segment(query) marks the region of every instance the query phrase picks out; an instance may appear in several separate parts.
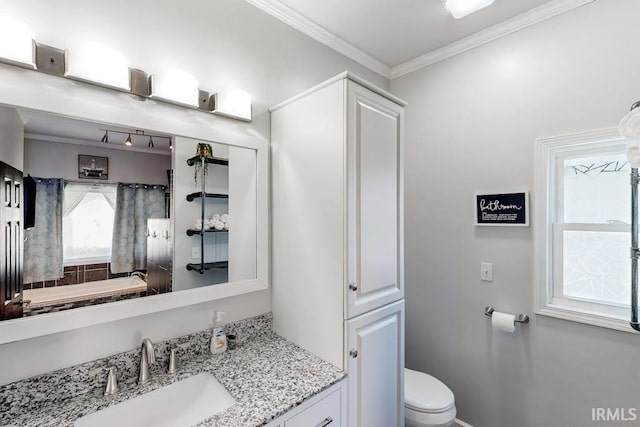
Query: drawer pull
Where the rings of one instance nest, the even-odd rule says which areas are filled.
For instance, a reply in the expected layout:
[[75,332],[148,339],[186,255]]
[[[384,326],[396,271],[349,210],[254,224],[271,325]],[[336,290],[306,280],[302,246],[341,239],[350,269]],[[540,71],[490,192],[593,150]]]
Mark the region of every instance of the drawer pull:
[[325,427],[332,423],[333,421],[334,420],[330,417],[327,417],[319,424],[315,427]]
[[357,358],[358,356],[358,351],[354,349],[352,349],[351,351],[350,349],[349,355],[353,358]]
[[349,289],[354,292],[358,290],[358,284],[354,283],[350,283],[349,285]]

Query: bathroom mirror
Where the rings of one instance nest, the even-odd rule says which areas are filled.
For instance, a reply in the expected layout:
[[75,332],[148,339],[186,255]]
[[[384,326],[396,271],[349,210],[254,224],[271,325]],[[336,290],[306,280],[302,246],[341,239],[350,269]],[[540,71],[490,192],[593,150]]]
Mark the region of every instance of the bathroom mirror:
[[[23,189],[22,215],[23,244],[8,245],[7,257],[13,260],[17,273],[20,268],[15,262],[22,258],[22,287],[14,287],[7,302],[10,309],[2,311],[2,320],[33,316],[236,281],[256,279],[256,151],[251,149],[172,136],[152,131],[110,126],[23,109],[1,107],[0,116],[5,118],[0,134],[13,151],[23,150],[23,181],[13,190],[18,194]],[[9,122],[9,117],[21,117],[24,138],[12,137],[17,134]],[[8,156],[4,143],[0,148],[0,161],[4,162]]]
[[[20,304],[22,310],[5,310],[0,326],[0,344],[266,289],[268,285],[268,141],[252,129],[252,125],[215,117],[208,113],[150,101],[143,102],[129,95],[7,66],[0,66],[0,110],[13,113],[0,118],[0,129],[8,130],[0,142],[1,162],[16,161],[23,166],[21,172],[34,178],[32,194],[28,195],[28,179],[20,184],[27,194],[21,208],[27,208],[35,195],[34,221],[43,225],[25,230],[26,241],[17,239],[10,249],[13,269],[5,271],[3,295],[8,306]],[[15,193],[15,187],[4,185],[5,193]],[[23,253],[22,266],[16,264]],[[23,224],[29,219],[20,215]],[[9,127],[17,124],[18,132]]]

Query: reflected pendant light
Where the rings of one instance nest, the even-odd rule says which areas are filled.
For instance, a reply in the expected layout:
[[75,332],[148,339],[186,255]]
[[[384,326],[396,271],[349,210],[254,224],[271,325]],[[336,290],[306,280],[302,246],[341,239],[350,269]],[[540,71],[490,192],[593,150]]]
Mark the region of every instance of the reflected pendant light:
[[125,145],[130,146],[132,146],[132,141],[131,134],[128,134],[128,136],[126,140],[125,141]]

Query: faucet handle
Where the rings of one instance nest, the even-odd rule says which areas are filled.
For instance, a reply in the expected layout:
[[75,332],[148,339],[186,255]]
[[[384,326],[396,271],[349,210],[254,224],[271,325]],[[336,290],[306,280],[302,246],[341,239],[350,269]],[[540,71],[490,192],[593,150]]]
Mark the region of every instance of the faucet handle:
[[173,374],[177,372],[178,363],[177,358],[177,353],[179,349],[179,347],[178,347],[171,348],[170,353],[168,372],[169,374]]
[[116,365],[107,367],[108,372],[107,377],[107,383],[105,389],[104,395],[107,396],[113,395],[119,391],[119,387],[117,382]]

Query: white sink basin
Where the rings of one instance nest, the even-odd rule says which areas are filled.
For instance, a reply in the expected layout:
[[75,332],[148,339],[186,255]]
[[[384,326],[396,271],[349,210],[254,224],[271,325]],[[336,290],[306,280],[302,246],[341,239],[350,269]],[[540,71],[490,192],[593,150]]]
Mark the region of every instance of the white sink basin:
[[236,403],[234,399],[228,392],[211,374],[202,373],[179,382],[120,403],[80,418],[75,422],[74,427],[141,427],[145,426],[162,427],[190,427],[230,407]]

